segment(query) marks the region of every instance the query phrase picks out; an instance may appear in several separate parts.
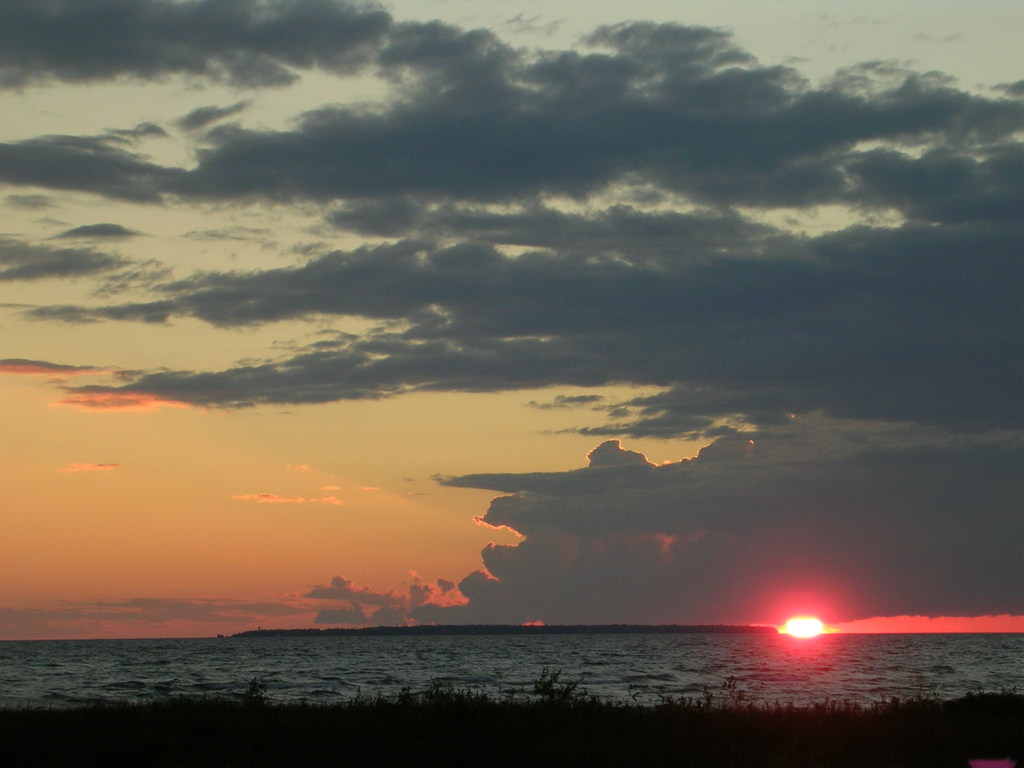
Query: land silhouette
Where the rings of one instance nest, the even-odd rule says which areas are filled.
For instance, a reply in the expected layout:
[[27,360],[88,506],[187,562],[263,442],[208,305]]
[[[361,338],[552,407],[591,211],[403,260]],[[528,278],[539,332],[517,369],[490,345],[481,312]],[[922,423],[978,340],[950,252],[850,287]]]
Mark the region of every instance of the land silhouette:
[[398,696],[360,696],[337,704],[274,703],[273,692],[259,679],[251,680],[247,689],[233,698],[178,698],[142,703],[110,703],[64,709],[0,708],[0,742],[8,765],[197,766],[656,766],[837,768],[876,765],[892,768],[962,768],[972,760],[997,760],[1024,753],[1024,696],[1015,692],[977,693],[946,701],[929,698],[893,699],[868,706],[834,701],[808,706],[751,703],[727,685],[694,698],[668,698],[653,706],[600,700],[546,668],[530,691],[511,692],[497,697],[436,682],[423,691],[404,690]]
[[272,637],[276,636],[293,637],[352,635],[376,636],[436,636],[459,635],[547,635],[572,634],[779,634],[775,627],[755,625],[645,625],[623,624],[581,625],[483,625],[436,625],[382,626],[346,628],[257,629],[235,633],[230,637]]

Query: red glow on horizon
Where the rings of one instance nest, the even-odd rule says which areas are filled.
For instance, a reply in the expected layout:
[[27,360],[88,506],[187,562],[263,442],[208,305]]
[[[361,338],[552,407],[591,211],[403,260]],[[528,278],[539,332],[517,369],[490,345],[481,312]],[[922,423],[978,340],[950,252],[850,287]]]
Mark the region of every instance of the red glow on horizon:
[[1024,633],[1024,615],[1013,615],[1004,614],[993,616],[963,617],[931,617],[916,615],[907,615],[884,617],[875,617],[839,623],[835,624],[835,631],[845,633]]

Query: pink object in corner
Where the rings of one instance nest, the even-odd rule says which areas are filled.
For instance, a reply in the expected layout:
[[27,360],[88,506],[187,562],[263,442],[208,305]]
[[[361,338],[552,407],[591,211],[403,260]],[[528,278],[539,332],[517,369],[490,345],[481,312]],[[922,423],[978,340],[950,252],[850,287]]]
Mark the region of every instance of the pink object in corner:
[[973,759],[968,761],[970,768],[1014,768],[1018,764],[1015,760],[1008,758],[1003,759]]

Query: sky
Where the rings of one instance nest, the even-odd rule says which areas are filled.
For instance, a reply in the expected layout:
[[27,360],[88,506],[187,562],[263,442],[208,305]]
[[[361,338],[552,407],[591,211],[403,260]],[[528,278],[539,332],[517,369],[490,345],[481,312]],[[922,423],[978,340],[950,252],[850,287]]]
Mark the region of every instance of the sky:
[[0,639],[207,636],[250,629],[424,623],[781,623],[807,613],[842,631],[1024,631],[1022,214],[1024,203],[1024,62],[1017,39],[1024,11],[1018,2],[741,0],[597,2],[585,0],[405,0],[380,4],[332,0],[5,0],[0,6],[0,337]]

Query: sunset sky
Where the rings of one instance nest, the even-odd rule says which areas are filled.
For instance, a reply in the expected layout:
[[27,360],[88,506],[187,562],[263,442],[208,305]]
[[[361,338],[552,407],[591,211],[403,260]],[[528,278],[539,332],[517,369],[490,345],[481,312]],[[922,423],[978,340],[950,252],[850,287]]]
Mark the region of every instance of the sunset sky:
[[1024,210],[1024,4],[951,0],[630,0],[407,0],[377,4],[327,0],[2,0],[0,21],[0,639],[203,636],[255,628],[417,623],[773,623],[806,613],[844,631],[1024,631],[1022,214]]

